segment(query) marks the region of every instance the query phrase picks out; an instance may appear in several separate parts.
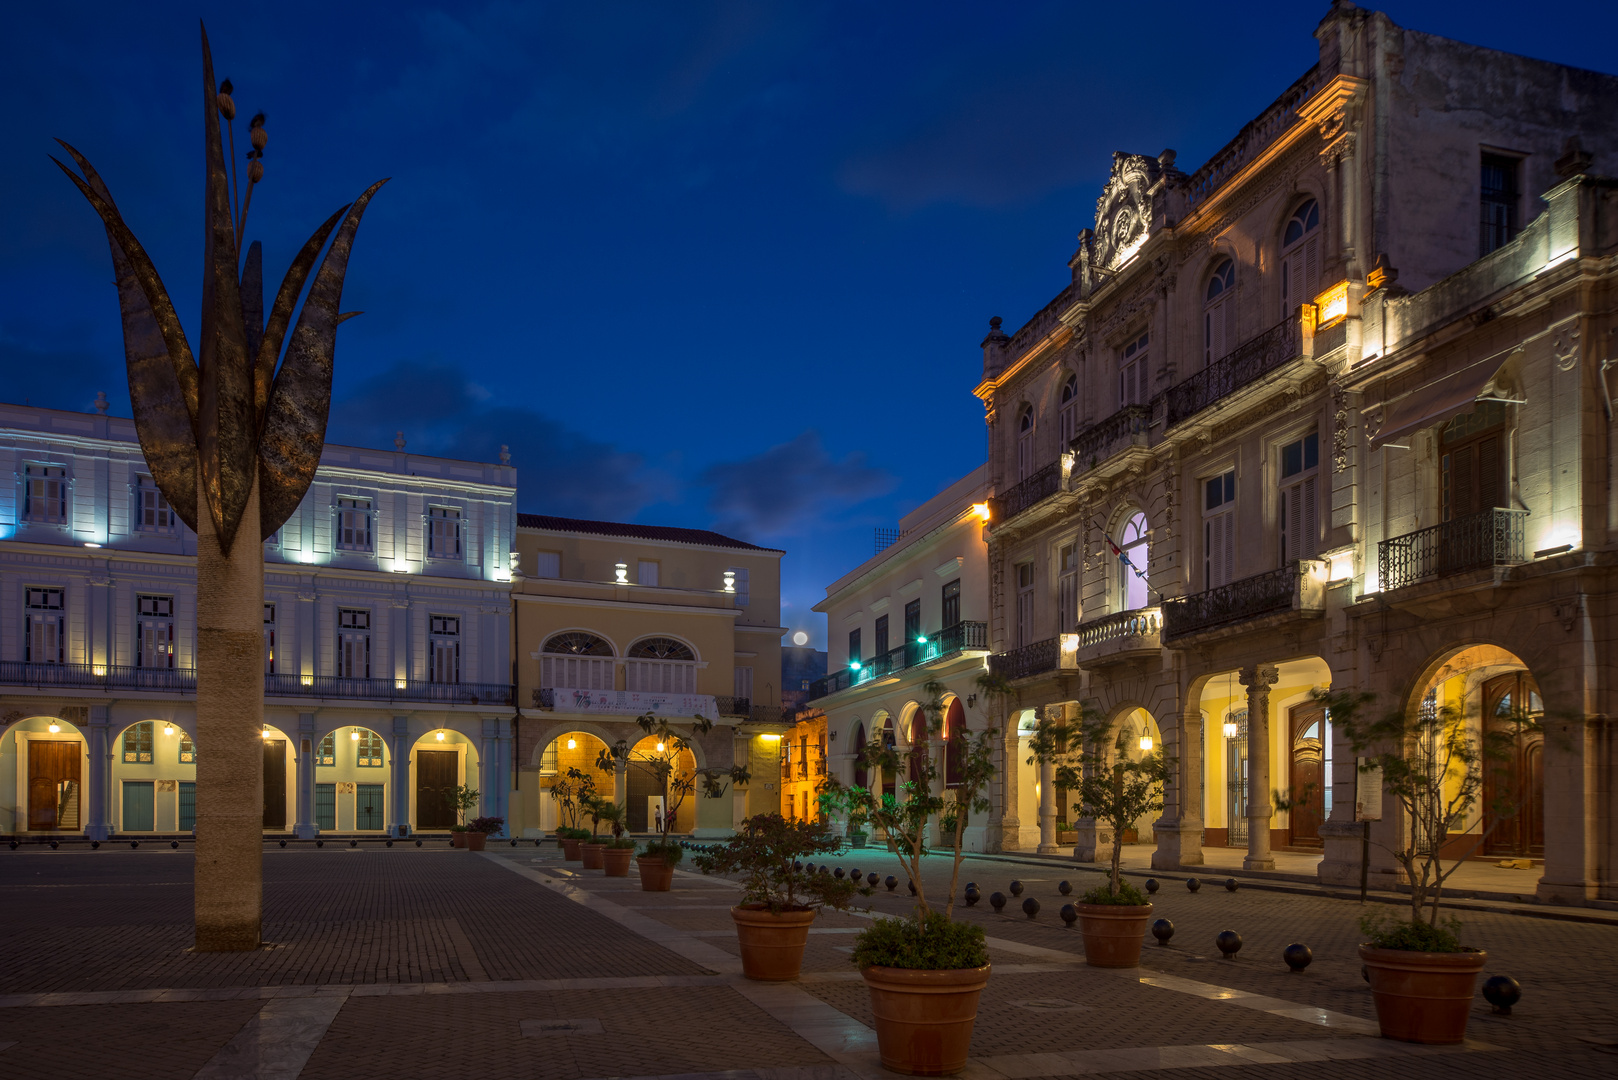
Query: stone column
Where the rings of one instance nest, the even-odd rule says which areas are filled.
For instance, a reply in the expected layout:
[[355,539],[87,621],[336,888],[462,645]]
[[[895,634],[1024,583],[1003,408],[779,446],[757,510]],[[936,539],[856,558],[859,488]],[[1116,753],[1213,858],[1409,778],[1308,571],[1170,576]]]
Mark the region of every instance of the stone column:
[[1163,816],[1154,825],[1157,843],[1151,862],[1153,869],[1173,869],[1180,866],[1203,865],[1202,839],[1205,772],[1205,735],[1199,701],[1187,701],[1182,697],[1178,711],[1170,724],[1161,725],[1164,739],[1164,752],[1176,760],[1165,794]]
[[408,716],[393,716],[392,721],[391,739],[392,745],[391,795],[389,802],[392,809],[388,826],[388,835],[395,837],[404,837],[410,835],[411,829],[409,822],[410,790],[410,758],[412,747]]
[[1266,871],[1275,869],[1270,843],[1270,822],[1273,812],[1271,800],[1271,745],[1269,715],[1269,689],[1278,681],[1278,671],[1274,666],[1256,665],[1240,671],[1239,680],[1248,690],[1248,756],[1249,776],[1247,817],[1249,828],[1248,853],[1243,862],[1243,869]]
[[1040,841],[1037,850],[1038,854],[1056,854],[1060,850],[1056,842],[1057,801],[1056,796],[1056,767],[1054,761],[1042,761],[1038,764],[1040,789],[1039,810]]
[[1016,713],[1008,710],[996,751],[996,776],[999,782],[999,804],[995,811],[994,827],[985,845],[993,851],[1016,851],[1021,849],[1020,822],[1018,806],[1019,790],[1019,751]]
[[[113,750],[111,743],[110,707],[106,705],[91,705],[89,709],[86,729],[88,765],[85,787],[86,801],[85,834],[91,841],[105,841],[111,836],[110,821],[111,770]],[[19,813],[27,815],[24,807]],[[19,749],[23,745],[18,737]]]
[[1603,874],[1600,837],[1603,803],[1608,800],[1601,762],[1611,759],[1611,731],[1606,720],[1597,717],[1555,718],[1545,717],[1543,808],[1545,827],[1544,869],[1535,891],[1541,902],[1580,905],[1599,896]]
[[295,801],[295,835],[300,839],[311,839],[318,835],[318,827],[314,819],[316,780],[316,762],[318,750],[314,713],[299,713],[296,746],[297,779]]
[[263,556],[260,538],[260,499],[256,474],[230,548],[222,546],[206,496],[211,481],[199,468],[197,512],[197,636],[196,745],[197,821],[194,868],[195,948],[199,951],[248,951],[260,945],[262,909],[263,781]]
[[479,801],[478,816],[504,816],[500,811],[500,759],[499,748],[500,720],[496,718],[484,718],[481,723],[481,737],[478,779]]

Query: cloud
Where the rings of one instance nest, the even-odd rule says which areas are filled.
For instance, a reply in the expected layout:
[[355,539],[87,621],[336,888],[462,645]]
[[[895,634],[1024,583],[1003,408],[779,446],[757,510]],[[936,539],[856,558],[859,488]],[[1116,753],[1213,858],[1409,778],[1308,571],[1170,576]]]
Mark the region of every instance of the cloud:
[[804,529],[811,518],[822,517],[892,490],[898,481],[885,471],[867,464],[865,454],[855,451],[839,461],[827,454],[818,431],[808,429],[792,441],[774,446],[752,457],[711,465],[700,474],[698,484],[714,489],[707,503],[720,531],[755,536],[778,536]]
[[534,410],[493,398],[457,366],[435,358],[400,362],[359,384],[352,393],[333,404],[330,441],[387,448],[400,430],[412,451],[478,461],[497,462],[502,445],[507,446],[519,474],[519,508],[525,511],[599,519],[629,520],[650,503],[666,501],[671,484],[646,467],[642,457],[575,431]]

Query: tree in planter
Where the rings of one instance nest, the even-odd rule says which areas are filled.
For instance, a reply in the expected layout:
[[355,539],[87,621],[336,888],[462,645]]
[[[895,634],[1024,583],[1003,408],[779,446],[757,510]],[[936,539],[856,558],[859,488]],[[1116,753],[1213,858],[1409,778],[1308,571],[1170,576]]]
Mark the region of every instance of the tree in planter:
[[868,807],[872,796],[868,788],[856,785],[844,786],[834,777],[828,776],[817,785],[817,801],[823,820],[841,816],[845,821],[845,836],[865,838],[868,821]]
[[[678,844],[668,839],[680,806],[700,787],[705,797],[716,799],[722,797],[730,785],[744,786],[750,778],[746,766],[682,770],[679,763],[680,755],[693,749],[687,738],[664,718],[648,713],[636,718],[637,725],[660,748],[648,751],[632,747],[624,739],[599,752],[596,767],[603,771],[616,770],[620,764],[640,771],[649,777],[662,796],[664,812],[657,840],[646,848],[648,854],[661,855],[673,863],[680,859]],[[713,722],[698,714],[691,721],[692,733],[705,735],[712,730]]]
[[1061,718],[1040,719],[1030,740],[1031,762],[1054,763],[1057,786],[1078,797],[1073,810],[1111,828],[1112,840],[1109,881],[1087,892],[1083,903],[1141,905],[1149,902],[1137,889],[1122,880],[1120,870],[1124,834],[1142,815],[1162,809],[1165,788],[1177,761],[1160,751],[1146,751],[1136,760],[1128,754],[1127,730],[1106,720],[1098,711],[1084,706],[1076,727]]
[[802,868],[800,861],[808,856],[837,854],[841,849],[841,839],[831,834],[823,822],[787,820],[778,813],[756,815],[744,820],[740,831],[714,850],[696,856],[695,863],[703,873],[740,873],[743,882],[743,905],[759,905],[773,912],[814,910],[824,906],[846,911],[856,893],[870,893],[853,881]]
[[586,807],[596,793],[595,777],[575,767],[570,767],[565,777],[556,781],[551,788],[551,796],[558,804],[559,827],[556,831],[558,836],[568,839],[582,839],[590,834],[579,827]]
[[1440,923],[1440,899],[1446,880],[1483,844],[1492,829],[1521,810],[1508,795],[1494,800],[1491,819],[1468,848],[1453,855],[1446,869],[1442,850],[1452,828],[1461,827],[1480,806],[1490,774],[1504,769],[1518,739],[1525,733],[1544,731],[1539,721],[1520,706],[1490,725],[1483,717],[1475,727],[1463,711],[1450,706],[1389,711],[1377,717],[1369,713],[1376,696],[1353,691],[1316,689],[1313,697],[1326,708],[1333,726],[1360,760],[1360,771],[1380,774],[1381,788],[1397,808],[1399,841],[1395,848],[1378,842],[1402,867],[1411,889],[1410,922],[1385,928],[1375,918],[1362,924],[1379,947],[1436,952],[1460,951],[1453,919]]
[[456,810],[458,823],[452,831],[466,831],[465,818],[467,811],[476,807],[480,798],[480,792],[465,785],[458,785],[446,790],[451,804]]

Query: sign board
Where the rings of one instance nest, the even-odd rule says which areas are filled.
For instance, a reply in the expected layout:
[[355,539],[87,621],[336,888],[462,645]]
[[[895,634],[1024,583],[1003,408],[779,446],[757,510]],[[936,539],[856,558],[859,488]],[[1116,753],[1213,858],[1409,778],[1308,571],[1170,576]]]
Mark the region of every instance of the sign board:
[[1382,817],[1383,772],[1380,766],[1367,767],[1368,758],[1360,757],[1356,763],[1356,821],[1379,821]]
[[651,713],[665,717],[689,717],[700,715],[711,720],[718,720],[717,702],[712,695],[663,693],[642,691],[616,691],[556,688],[552,691],[555,709],[559,712],[608,715],[639,716]]

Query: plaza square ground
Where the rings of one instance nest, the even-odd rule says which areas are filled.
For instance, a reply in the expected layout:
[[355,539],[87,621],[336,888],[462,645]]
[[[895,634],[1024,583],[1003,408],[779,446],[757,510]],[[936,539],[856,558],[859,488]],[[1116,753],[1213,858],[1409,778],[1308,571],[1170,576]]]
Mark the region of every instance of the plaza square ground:
[[[743,980],[728,908],[739,895],[735,883],[682,869],[670,894],[642,893],[635,878],[613,880],[564,862],[554,844],[523,843],[476,854],[436,845],[266,849],[265,947],[248,954],[190,953],[191,855],[183,849],[22,850],[1,853],[0,1077],[555,1078],[722,1076],[732,1080],[829,1080],[880,1075],[866,989],[849,962],[853,937],[873,914],[899,914],[912,904],[897,859],[882,850],[849,851],[832,865],[899,878],[894,892],[880,885],[856,912],[824,914],[815,925],[798,983],[764,985]],[[1464,938],[1489,952],[1488,972],[1514,975],[1524,992],[1511,1017],[1496,1016],[1479,996],[1465,1047],[1423,1048],[1381,1040],[1355,955],[1359,902],[1302,885],[1250,879],[1229,893],[1222,871],[1193,894],[1181,874],[1161,875],[1156,911],[1176,925],[1170,945],[1147,947],[1142,969],[1115,973],[1085,967],[1079,935],[1059,920],[1062,879],[1081,891],[1100,879],[1096,868],[1060,860],[969,857],[961,872],[988,896],[1018,878],[1042,909],[1030,920],[1015,899],[998,915],[986,900],[955,914],[985,926],[995,972],[980,1005],[969,1078],[1087,1075],[1263,1077],[1471,1077],[1481,1070],[1581,1077],[1618,1071],[1618,918],[1601,911],[1466,900]],[[1295,940],[1310,944],[1316,959],[1304,974],[1287,972],[1280,951]],[[922,887],[938,899],[948,890],[949,859],[930,857]],[[1213,938],[1227,928],[1244,937],[1237,960],[1221,960]],[[1373,899],[1371,910],[1402,910]]]

